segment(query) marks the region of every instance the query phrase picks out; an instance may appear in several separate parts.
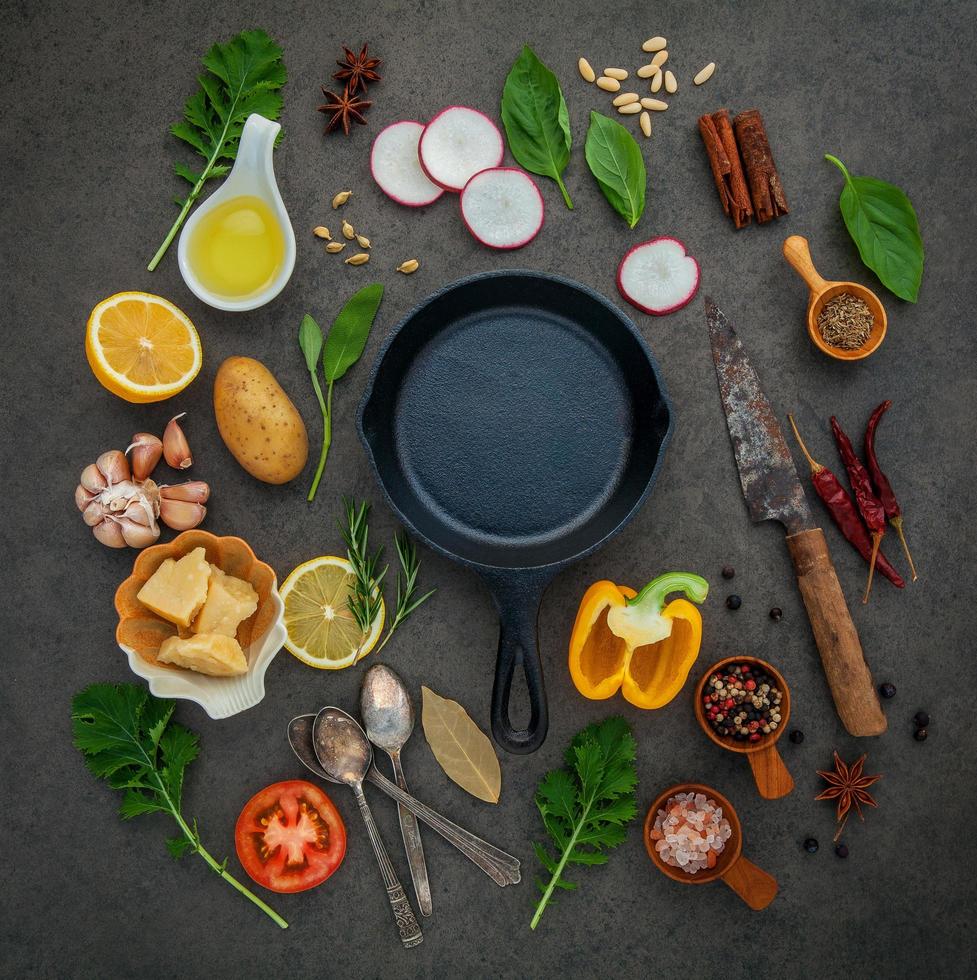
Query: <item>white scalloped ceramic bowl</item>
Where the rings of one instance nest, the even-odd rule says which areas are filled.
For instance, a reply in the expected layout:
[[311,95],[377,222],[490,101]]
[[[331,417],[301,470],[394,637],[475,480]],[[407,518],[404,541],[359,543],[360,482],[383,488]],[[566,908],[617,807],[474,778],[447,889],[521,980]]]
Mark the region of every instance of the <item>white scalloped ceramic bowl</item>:
[[[158,697],[186,699],[198,703],[212,719],[226,718],[252,707],[262,700],[265,692],[264,679],[267,668],[284,644],[286,633],[284,622],[284,605],[277,591],[277,577],[270,566],[258,560],[246,542],[236,537],[218,537],[208,532],[194,529],[181,534],[168,543],[156,545],[139,552],[131,575],[116,591],[115,604],[119,617],[116,638],[134,673],[147,681],[151,692]],[[177,627],[151,613],[136,598],[137,592],[167,557],[179,558],[198,547],[204,547],[207,559],[228,574],[249,581],[258,593],[259,603],[255,614],[239,626],[237,637],[248,660],[249,673],[236,677],[213,677],[158,662],[155,657],[163,640],[178,633]]]

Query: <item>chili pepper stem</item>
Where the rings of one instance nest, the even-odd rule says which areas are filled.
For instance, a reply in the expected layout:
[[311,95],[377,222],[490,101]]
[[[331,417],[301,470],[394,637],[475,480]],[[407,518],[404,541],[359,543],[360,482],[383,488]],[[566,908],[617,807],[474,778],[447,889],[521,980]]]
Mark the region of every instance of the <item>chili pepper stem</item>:
[[863,598],[863,605],[868,603],[873,581],[873,577],[882,537],[882,533],[877,532],[873,532],[871,536],[872,538],[872,549],[869,564],[869,568],[867,582],[865,592]]
[[895,529],[899,538],[911,571],[912,581],[916,581],[918,577],[917,573],[904,533],[902,516],[890,518],[891,524]]
[[802,452],[810,466],[812,473],[819,473],[824,469],[823,465],[813,459],[801,437],[792,415],[788,413],[788,419],[793,430],[796,439]]

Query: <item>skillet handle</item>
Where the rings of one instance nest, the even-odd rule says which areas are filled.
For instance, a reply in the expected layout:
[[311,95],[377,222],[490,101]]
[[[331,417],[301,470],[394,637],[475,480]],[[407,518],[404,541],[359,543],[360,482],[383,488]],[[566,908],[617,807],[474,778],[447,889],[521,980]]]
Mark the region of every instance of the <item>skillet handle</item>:
[[[538,643],[538,618],[540,602],[546,582],[526,578],[493,583],[493,592],[500,619],[500,634],[491,710],[492,731],[496,742],[510,753],[523,754],[535,752],[545,740],[548,728],[548,713]],[[512,726],[509,714],[510,693],[517,670],[521,665],[530,703],[530,719],[528,728],[520,730]]]

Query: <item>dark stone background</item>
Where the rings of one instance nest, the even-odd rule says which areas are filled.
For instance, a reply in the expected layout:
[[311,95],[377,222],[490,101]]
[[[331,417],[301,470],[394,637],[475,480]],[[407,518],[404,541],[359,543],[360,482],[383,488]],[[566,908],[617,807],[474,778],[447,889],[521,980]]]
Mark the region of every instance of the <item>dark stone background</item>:
[[[3,414],[4,450],[2,739],[4,876],[0,968],[6,977],[421,976],[531,977],[684,975],[703,977],[963,976],[974,904],[973,545],[973,423],[974,5],[962,2],[717,3],[310,2],[286,3],[3,3]],[[191,856],[176,864],[162,847],[170,828],[162,816],[121,823],[114,794],[87,774],[69,739],[69,697],[91,681],[132,679],[113,639],[112,593],[134,557],[96,545],[70,500],[80,468],[139,429],[160,430],[174,411],[186,411],[197,474],[215,487],[207,529],[241,534],[283,575],[304,559],[341,549],[336,526],[341,492],[373,498],[378,539],[394,532],[354,433],[354,413],[371,360],[386,333],[411,306],[444,282],[484,269],[524,267],[570,275],[618,301],[612,272],[628,245],[660,233],[680,236],[702,263],[703,284],[736,322],[774,406],[796,412],[815,454],[837,467],[826,423],[833,411],[856,433],[882,397],[896,402],[880,436],[881,455],[901,497],[921,579],[901,593],[879,580],[869,607],[857,603],[865,566],[832,528],[828,539],[875,677],[898,685],[886,736],[860,742],[845,735],[832,709],[779,528],[748,523],[722,418],[700,301],[665,319],[634,318],[659,359],[677,414],[677,432],[652,499],[623,536],[555,581],[544,601],[539,627],[552,716],[549,740],[535,756],[503,758],[503,800],[492,810],[448,782],[418,732],[404,754],[416,794],[524,859],[524,884],[500,891],[432,833],[424,835],[436,906],[420,949],[401,951],[351,796],[335,793],[352,838],[344,868],[320,890],[270,899],[292,924],[283,934]],[[202,307],[180,281],[174,248],[154,275],[144,267],[174,215],[172,161],[189,158],[168,134],[209,44],[258,25],[283,42],[289,78],[277,172],[299,241],[292,284],[270,307],[236,317]],[[599,576],[637,585],[673,566],[702,572],[712,583],[699,668],[732,651],[755,652],[778,664],[790,682],[804,745],[782,744],[797,790],[779,803],[759,799],[745,761],[717,751],[695,727],[688,690],[657,713],[581,699],[564,666],[569,632],[581,592]],[[536,783],[581,725],[622,711],[639,739],[640,805],[678,779],[702,779],[732,797],[745,827],[745,854],[776,876],[782,891],[767,912],[752,913],[724,886],[680,888],[650,868],[636,826],[605,868],[573,872],[581,890],[561,895],[532,934]],[[491,254],[468,237],[449,197],[421,214],[395,206],[369,181],[369,141],[383,124],[465,102],[496,115],[503,78],[524,40],[560,75],[576,141],[566,179],[577,209],[566,211],[553,185],[541,179],[549,217],[541,237],[518,254]],[[212,376],[226,355],[253,354],[274,370],[318,437],[317,411],[294,336],[305,310],[327,323],[354,288],[377,277],[388,291],[365,358],[337,388],[335,445],[317,503],[305,505],[307,475],[282,489],[258,484],[238,468],[218,439],[210,406]],[[189,772],[185,801],[208,846],[239,873],[231,832],[242,802],[268,781],[303,776],[282,735],[287,718],[327,702],[353,707],[363,668],[318,674],[283,652],[269,670],[263,704],[219,724],[185,703],[176,716],[199,732],[204,750]],[[632,233],[608,207],[587,171],[582,149],[589,110],[610,100],[578,79],[575,60],[637,68],[643,38],[665,33],[683,87],[643,148],[650,172],[647,213]],[[94,381],[83,356],[84,321],[97,300],[122,289],[148,289],[174,299],[198,325],[206,354],[201,378],[173,402],[139,409],[111,396]],[[387,650],[416,693],[422,682],[463,703],[486,729],[497,627],[487,590],[469,574],[425,552],[422,580],[440,591]],[[928,255],[919,305],[894,300],[861,264],[837,212],[841,175],[821,158],[825,151],[908,190],[919,215]],[[694,120],[719,106],[762,109],[792,210],[784,221],[735,233],[720,212]],[[804,233],[825,276],[860,279],[880,292],[890,314],[889,339],[869,362],[844,367],[817,354],[802,331],[806,292],[779,254],[785,235]],[[366,42],[386,63],[366,129],[324,139],[315,104],[342,45]],[[849,860],[831,854],[832,805],[812,801],[835,747],[848,759],[868,750],[880,808],[848,828]],[[307,230],[334,217],[327,201],[344,186],[357,195],[345,213],[375,241],[372,264],[358,271],[323,253]],[[399,873],[408,880],[392,805],[373,792],[376,813]],[[722,564],[735,564],[740,612],[726,611]],[[922,706],[934,716],[928,743],[913,742],[910,718]],[[708,86],[693,90],[689,77],[710,59],[720,66]],[[411,279],[390,270],[410,255],[423,263]],[[823,843],[814,857],[799,846],[811,834]]]

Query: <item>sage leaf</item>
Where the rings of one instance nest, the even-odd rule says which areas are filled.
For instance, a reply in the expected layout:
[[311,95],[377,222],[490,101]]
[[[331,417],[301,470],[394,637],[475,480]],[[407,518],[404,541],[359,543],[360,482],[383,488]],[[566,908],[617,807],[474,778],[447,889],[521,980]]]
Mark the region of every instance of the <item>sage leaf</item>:
[[604,195],[611,205],[628,223],[632,229],[641,217],[645,206],[646,180],[646,169],[640,148],[628,130],[614,120],[592,110],[585,146],[586,160]]
[[825,158],[839,168],[844,176],[845,184],[840,195],[839,206],[848,231],[856,245],[863,263],[875,273],[884,286],[896,296],[913,303],[917,301],[924,263],[924,250],[916,215],[908,196],[897,186],[874,178],[851,175],[843,163],[832,155],[826,153]]
[[321,328],[311,315],[305,314],[300,327],[299,338],[299,344],[306,361],[307,369],[314,375],[316,371],[323,344],[323,338]]
[[363,351],[383,295],[383,284],[376,283],[364,287],[352,296],[337,316],[326,340],[322,354],[325,379],[330,383],[339,380],[360,357]]
[[501,114],[511,152],[521,166],[533,173],[552,178],[559,186],[567,208],[572,209],[573,205],[561,176],[570,159],[571,137],[567,106],[555,74],[542,62],[528,45],[524,45],[506,79],[502,95]]
[[426,739],[439,764],[451,780],[475,797],[493,804],[498,802],[501,788],[501,769],[492,744],[488,738],[475,724],[461,705],[454,701],[441,697],[422,685],[422,723]]

